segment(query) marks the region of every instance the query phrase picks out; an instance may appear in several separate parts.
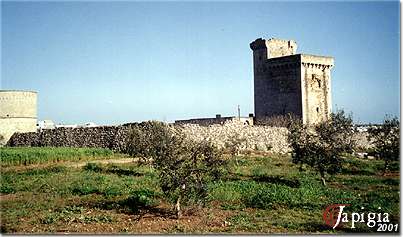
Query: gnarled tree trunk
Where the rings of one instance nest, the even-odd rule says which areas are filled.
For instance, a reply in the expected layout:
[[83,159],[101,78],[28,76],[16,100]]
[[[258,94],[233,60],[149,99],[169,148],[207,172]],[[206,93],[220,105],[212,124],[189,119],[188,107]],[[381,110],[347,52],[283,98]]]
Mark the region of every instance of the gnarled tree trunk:
[[320,171],[320,174],[323,187],[324,186],[326,186],[326,184],[325,175],[323,171]]
[[176,215],[177,213],[177,219],[181,218],[182,214],[181,212],[180,203],[181,197],[179,196],[175,205]]

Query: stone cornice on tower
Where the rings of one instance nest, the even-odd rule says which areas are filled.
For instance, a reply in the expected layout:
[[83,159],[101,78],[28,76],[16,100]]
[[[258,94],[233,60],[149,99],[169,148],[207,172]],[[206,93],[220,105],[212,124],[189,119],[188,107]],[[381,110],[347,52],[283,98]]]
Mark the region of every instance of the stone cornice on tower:
[[334,58],[332,57],[325,56],[321,56],[305,54],[301,54],[301,64],[305,67],[310,68],[308,67],[315,68],[332,68],[334,65]]
[[297,64],[301,64],[305,67],[317,68],[319,67],[328,68],[332,68],[334,65],[334,59],[333,57],[302,54],[294,54],[296,55],[291,55],[282,57],[272,58],[267,59],[267,66],[270,67],[274,67],[286,65],[294,66]]

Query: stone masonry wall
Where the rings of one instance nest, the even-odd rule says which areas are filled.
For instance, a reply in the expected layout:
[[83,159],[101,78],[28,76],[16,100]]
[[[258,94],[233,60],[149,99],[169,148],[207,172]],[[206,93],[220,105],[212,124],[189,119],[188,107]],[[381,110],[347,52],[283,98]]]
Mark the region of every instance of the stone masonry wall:
[[[237,136],[246,140],[241,146],[241,150],[268,151],[276,153],[287,153],[290,149],[287,143],[288,130],[283,127],[255,126],[246,125],[238,121],[229,121],[222,125],[218,124],[207,126],[202,126],[194,124],[187,124],[176,126],[171,125],[172,128],[182,132],[189,138],[196,141],[209,140],[218,147],[223,148],[232,137]],[[85,128],[65,128],[47,129],[39,132],[15,133],[10,139],[7,146],[30,146],[79,147],[94,147],[107,148],[118,152],[124,151],[127,136],[132,124],[117,126],[108,126]],[[359,141],[363,147],[369,147],[364,138]],[[363,138],[362,134],[357,137]]]
[[[15,133],[10,139],[7,146],[41,146],[72,147],[97,147],[108,148],[117,151],[123,151],[126,138],[131,125],[125,125],[123,126],[109,126],[86,128],[60,128],[43,130],[39,132],[19,133]],[[224,125],[218,124],[207,126],[202,126],[194,124],[186,124],[171,127],[181,131],[189,138],[198,141],[205,139],[209,140],[219,147],[224,147],[224,145],[230,138],[236,134],[241,138],[245,138],[246,142],[242,145],[241,150],[253,150],[268,151],[268,147],[271,152],[285,153],[289,151],[287,144],[287,128],[280,128],[264,126],[250,126],[238,121],[227,121]]]
[[193,140],[200,141],[204,139],[209,140],[214,144],[221,148],[225,147],[225,143],[229,141],[234,135],[246,140],[241,146],[241,150],[249,150],[268,151],[276,153],[286,153],[290,150],[287,143],[287,139],[288,129],[281,127],[255,126],[251,126],[235,121],[230,121],[222,125],[213,125],[206,127],[193,124],[188,124],[182,125],[179,129],[189,138]]
[[0,118],[0,146],[3,146],[15,132],[31,132],[36,131],[36,126],[37,120],[33,118]]
[[131,126],[100,126],[102,127],[78,128],[67,128],[45,129],[39,132],[15,133],[10,139],[7,144],[7,146],[24,146],[41,147],[45,146],[64,147],[91,147],[108,148],[117,151],[122,151],[124,147],[126,136]]
[[181,120],[177,120],[173,123],[176,125],[191,124],[198,124],[202,126],[208,126],[214,124],[224,124],[225,122],[233,119],[233,117],[219,117],[217,118],[203,118],[195,119]]

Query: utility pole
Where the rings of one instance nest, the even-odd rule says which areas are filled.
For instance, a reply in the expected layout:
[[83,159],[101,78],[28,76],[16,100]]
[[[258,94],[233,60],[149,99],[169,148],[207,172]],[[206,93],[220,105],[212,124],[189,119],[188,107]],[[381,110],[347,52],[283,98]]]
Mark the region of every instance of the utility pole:
[[238,105],[238,120],[240,120],[240,105]]

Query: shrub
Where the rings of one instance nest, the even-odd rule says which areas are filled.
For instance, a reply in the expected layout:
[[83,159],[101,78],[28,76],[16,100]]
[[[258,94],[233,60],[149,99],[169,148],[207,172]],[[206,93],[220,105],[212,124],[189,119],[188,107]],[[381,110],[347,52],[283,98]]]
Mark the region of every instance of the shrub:
[[237,166],[238,165],[238,161],[237,157],[240,153],[240,150],[241,146],[246,140],[245,138],[241,138],[239,134],[240,133],[234,133],[225,143],[224,145],[226,150],[231,154],[232,158],[236,157],[235,158]]
[[140,124],[132,129],[129,136],[127,147],[127,152],[133,156],[147,157],[153,159],[153,164],[158,173],[160,187],[169,200],[174,201],[178,219],[181,215],[181,205],[186,204],[193,200],[200,201],[204,201],[207,194],[207,183],[212,180],[218,179],[223,171],[222,167],[221,152],[210,143],[206,141],[200,142],[187,141],[182,134],[176,133],[166,125],[160,122],[146,122]]
[[341,171],[342,165],[341,155],[344,153],[352,153],[355,146],[355,142],[353,139],[353,126],[351,116],[346,116],[343,110],[336,113],[332,113],[330,119],[311,126],[302,124],[301,121],[293,121],[289,129],[290,130],[290,134],[288,138],[289,143],[292,148],[292,162],[301,165],[306,164],[317,170],[320,174],[323,185],[326,185],[325,178],[325,173],[336,173]]
[[385,174],[388,168],[391,161],[395,161],[399,160],[399,153],[400,131],[400,124],[398,119],[394,118],[390,119],[391,118],[386,117],[382,125],[378,126],[370,127],[368,130],[368,138],[374,145],[374,152],[377,157],[381,158],[384,162],[383,175]]
[[139,212],[140,209],[145,208],[153,207],[157,205],[158,203],[155,199],[156,194],[152,191],[147,189],[141,189],[143,190],[139,190],[133,191],[132,195],[126,200],[125,200],[123,204],[129,206],[131,210],[135,212]]

